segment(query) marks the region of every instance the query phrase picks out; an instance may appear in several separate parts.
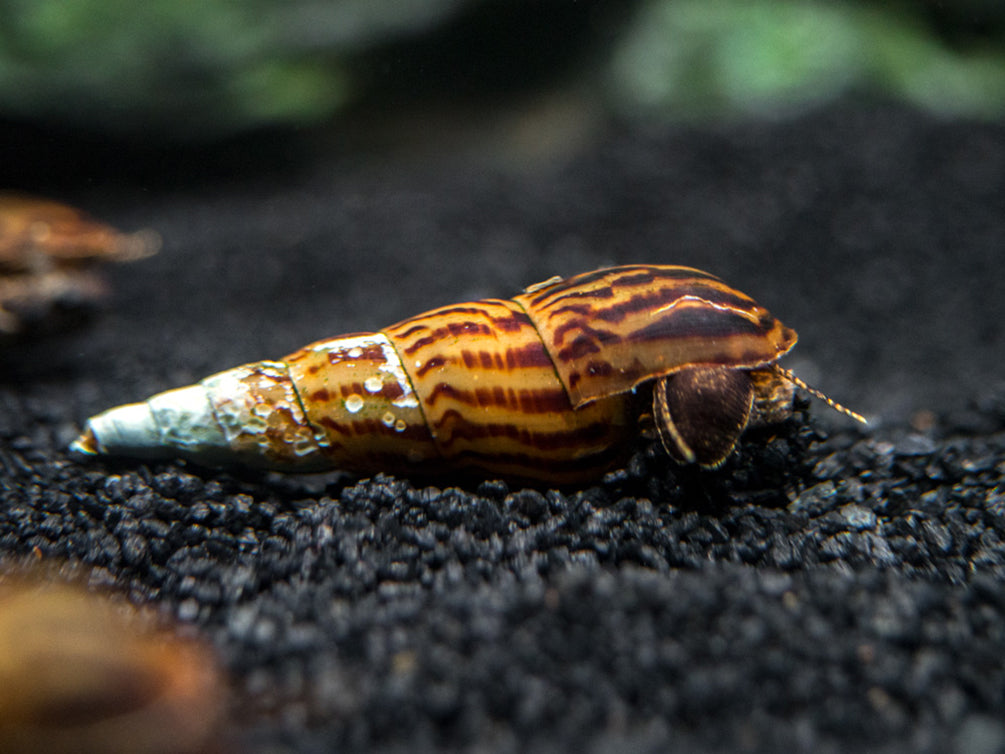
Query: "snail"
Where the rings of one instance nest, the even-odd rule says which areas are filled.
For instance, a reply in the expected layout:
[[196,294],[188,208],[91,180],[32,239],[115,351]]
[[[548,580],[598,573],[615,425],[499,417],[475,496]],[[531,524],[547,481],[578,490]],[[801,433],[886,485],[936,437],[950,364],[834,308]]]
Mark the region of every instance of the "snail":
[[510,300],[489,299],[438,308],[373,333],[358,333],[316,342],[277,361],[260,361],[215,374],[194,385],[160,393],[143,402],[113,408],[90,419],[72,447],[77,453],[153,458],[183,457],[208,466],[237,464],[282,471],[388,472],[422,476],[459,471],[558,484],[591,481],[625,461],[640,430],[640,415],[650,415],[665,449],[680,462],[715,468],[729,456],[745,428],[778,422],[791,414],[794,388],[803,388],[837,410],[863,422],[864,418],[809,387],[776,362],[796,344],[797,335],[749,297],[706,272],[683,266],[627,265],[537,283]]
[[156,253],[160,245],[160,236],[152,230],[123,233],[75,208],[47,199],[0,191],[0,341],[38,333],[77,323],[81,314],[87,314],[107,293],[107,285],[95,269],[102,263],[135,261]]
[[150,754],[204,754],[219,751],[218,731],[223,719],[226,689],[220,665],[208,644],[179,636],[153,612],[93,593],[82,583],[49,580],[44,573],[11,573],[12,562],[5,562],[0,585],[0,736],[0,750],[6,754],[88,754],[118,752]]

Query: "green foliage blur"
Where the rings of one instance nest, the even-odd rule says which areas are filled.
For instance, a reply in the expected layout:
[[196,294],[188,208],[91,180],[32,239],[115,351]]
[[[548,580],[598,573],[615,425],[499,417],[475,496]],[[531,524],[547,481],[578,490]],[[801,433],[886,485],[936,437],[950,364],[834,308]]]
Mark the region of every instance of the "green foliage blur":
[[393,0],[71,0],[0,0],[0,116],[64,122],[106,132],[208,139],[247,129],[273,125],[310,125],[331,116],[351,99],[352,83],[346,60],[401,33],[415,33],[440,22],[464,0],[424,0],[415,4]]
[[[299,127],[325,122],[361,98],[374,102],[395,89],[396,74],[420,91],[472,92],[457,79],[480,69],[509,65],[515,82],[540,79],[528,73],[528,67],[576,67],[612,111],[625,115],[677,119],[786,115],[840,96],[864,95],[902,100],[952,117],[1001,118],[1005,113],[1005,4],[997,0],[955,0],[956,15],[934,0],[899,3],[844,0],[642,0],[618,3],[622,12],[612,13],[613,0],[561,0],[543,17],[539,3],[485,0],[142,0],[0,0],[0,118],[50,123],[114,134],[206,140],[267,126]],[[556,50],[548,56],[527,53],[528,37]],[[473,31],[480,40],[496,35],[492,45],[462,43]]]
[[[983,44],[973,43],[955,49],[939,36],[939,28],[918,12],[922,2],[910,6],[879,2],[811,2],[800,0],[651,0],[643,5],[612,62],[610,90],[623,109],[650,111],[682,117],[711,117],[735,114],[781,115],[847,94],[871,94],[899,99],[944,115],[981,118],[1005,116],[1005,37],[1000,33]],[[999,6],[999,23],[1005,11],[1005,2]]]

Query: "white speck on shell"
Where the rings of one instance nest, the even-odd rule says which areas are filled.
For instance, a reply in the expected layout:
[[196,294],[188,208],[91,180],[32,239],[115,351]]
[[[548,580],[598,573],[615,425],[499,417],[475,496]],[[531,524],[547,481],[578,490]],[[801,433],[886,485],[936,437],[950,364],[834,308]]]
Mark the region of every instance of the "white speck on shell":
[[403,432],[407,428],[407,424],[403,419],[398,419],[394,424],[394,428],[396,432]]
[[416,408],[420,405],[414,392],[410,381],[404,370],[402,363],[390,341],[382,334],[378,334],[374,337],[374,341],[378,336],[384,359],[384,363],[378,366],[379,371],[389,374],[400,388],[402,393],[400,397],[392,401],[392,405],[401,408]]
[[335,358],[355,359],[363,355],[364,349],[372,345],[381,345],[387,339],[379,333],[358,335],[345,338],[334,338],[313,343],[308,347],[311,351],[323,353]]
[[382,423],[389,428],[395,426],[395,415],[391,411],[387,411],[382,417]]
[[[405,372],[400,358],[386,335],[380,332],[354,336],[347,338],[337,338],[312,344],[311,350],[328,354],[329,359],[334,363],[340,360],[361,357],[365,350],[377,345],[382,351],[383,363],[377,363],[378,371],[388,374],[401,389],[401,395],[391,403],[397,408],[417,408],[419,403],[408,377]],[[381,382],[391,383],[386,377]],[[345,366],[356,366],[350,362]]]
[[345,409],[351,413],[356,413],[361,410],[364,404],[364,399],[358,395],[351,395],[344,400]]
[[364,382],[364,388],[371,393],[377,393],[381,391],[383,387],[383,379],[379,376],[370,376]]

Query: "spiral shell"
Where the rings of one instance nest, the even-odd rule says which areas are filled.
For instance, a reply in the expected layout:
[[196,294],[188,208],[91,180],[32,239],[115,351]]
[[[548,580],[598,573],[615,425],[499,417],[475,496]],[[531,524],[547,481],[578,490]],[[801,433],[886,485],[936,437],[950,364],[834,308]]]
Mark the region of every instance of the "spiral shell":
[[425,475],[470,468],[480,474],[561,483],[591,480],[624,460],[639,432],[638,416],[651,408],[666,449],[680,460],[714,467],[729,454],[746,425],[783,419],[791,405],[794,378],[774,363],[794,346],[797,335],[751,299],[706,272],[679,266],[636,265],[610,268],[532,286],[511,300],[486,300],[441,307],[373,333],[359,333],[314,343],[278,361],[257,362],[213,375],[195,385],[158,394],[144,402],[112,409],[89,420],[75,451],[154,458],[182,456],[207,465],[237,463],[287,471],[343,470],[360,473],[382,471]]

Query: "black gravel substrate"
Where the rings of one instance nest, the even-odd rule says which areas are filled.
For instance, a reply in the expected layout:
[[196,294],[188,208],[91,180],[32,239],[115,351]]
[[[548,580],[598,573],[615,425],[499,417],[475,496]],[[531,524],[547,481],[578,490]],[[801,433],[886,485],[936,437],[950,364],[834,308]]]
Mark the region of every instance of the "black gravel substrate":
[[[90,582],[152,603],[209,637],[232,678],[231,746],[238,751],[498,752],[835,751],[1005,752],[1005,395],[1002,323],[1005,318],[1005,127],[936,121],[903,110],[838,107],[794,122],[708,129],[616,130],[579,155],[521,171],[474,158],[348,156],[228,171],[219,163],[186,183],[177,162],[108,171],[69,186],[46,173],[25,187],[66,198],[125,228],[153,226],[166,240],[159,257],[108,272],[116,291],[108,311],[86,329],[0,351],[0,554],[67,559],[91,567]],[[480,296],[505,296],[536,280],[620,262],[682,263],[709,269],[758,299],[802,336],[788,363],[812,383],[871,417],[861,430],[816,402],[774,431],[757,434],[720,471],[701,473],[675,467],[653,447],[642,445],[627,468],[586,489],[558,491],[443,479],[434,487],[380,475],[369,480],[205,471],[182,463],[76,462],[64,450],[88,415],[242,362],[281,355],[319,337],[379,327],[433,306]]]

